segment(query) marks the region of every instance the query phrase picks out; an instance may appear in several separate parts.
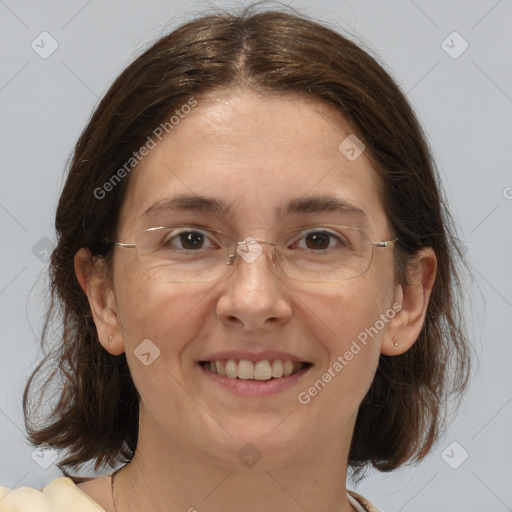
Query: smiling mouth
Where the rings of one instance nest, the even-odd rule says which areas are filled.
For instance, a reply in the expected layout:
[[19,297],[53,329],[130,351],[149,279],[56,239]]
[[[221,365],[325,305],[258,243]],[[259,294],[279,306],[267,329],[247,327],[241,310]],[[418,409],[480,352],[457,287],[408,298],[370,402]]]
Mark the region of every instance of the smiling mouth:
[[293,375],[308,367],[313,366],[309,362],[294,362],[287,360],[276,359],[270,360],[267,359],[254,362],[247,360],[227,359],[229,360],[200,361],[200,365],[211,372],[230,379],[253,380],[257,380],[262,381],[279,379]]

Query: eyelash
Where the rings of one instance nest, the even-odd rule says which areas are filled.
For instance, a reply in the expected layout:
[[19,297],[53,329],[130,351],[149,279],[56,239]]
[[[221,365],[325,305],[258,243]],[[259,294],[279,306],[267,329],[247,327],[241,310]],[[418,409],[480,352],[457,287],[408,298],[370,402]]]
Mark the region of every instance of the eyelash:
[[[338,244],[345,245],[349,245],[348,241],[344,240],[336,234],[329,231],[324,228],[319,227],[302,232],[300,238],[293,241],[290,245],[292,245],[303,240],[309,235],[316,233],[329,236],[330,238],[329,243],[334,239],[338,241]],[[205,240],[211,240],[207,233],[198,229],[192,229],[188,228],[174,234],[170,237],[167,237],[162,241],[162,245],[170,245],[175,247],[172,241],[178,239],[183,235],[190,234],[195,235],[199,234],[203,236]],[[194,252],[194,250],[186,249],[182,247],[177,247],[178,250]],[[320,252],[325,250],[332,249],[332,247],[328,247],[327,249],[323,249],[314,252]],[[203,246],[201,249],[205,249]]]

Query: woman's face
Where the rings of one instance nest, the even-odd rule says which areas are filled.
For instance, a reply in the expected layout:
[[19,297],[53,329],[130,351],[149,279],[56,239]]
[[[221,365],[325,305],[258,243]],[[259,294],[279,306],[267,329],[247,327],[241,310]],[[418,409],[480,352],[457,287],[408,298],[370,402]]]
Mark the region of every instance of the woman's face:
[[[363,276],[339,282],[304,282],[287,278],[269,259],[273,247],[262,244],[263,253],[252,262],[241,257],[225,276],[209,282],[174,283],[157,280],[141,270],[134,249],[116,248],[113,262],[112,301],[119,328],[115,336],[121,338],[134,382],[141,396],[141,420],[146,430],[191,452],[229,466],[243,462],[243,456],[262,454],[262,461],[274,464],[335,451],[349,442],[359,405],[372,382],[389,323],[397,312],[398,287],[394,280],[392,248],[374,248],[372,264]],[[348,225],[362,228],[373,242],[392,238],[379,196],[377,175],[365,153],[357,155],[361,148],[345,140],[351,133],[333,107],[295,95],[264,97],[253,92],[229,90],[198,98],[198,103],[148,155],[133,173],[121,214],[117,240],[131,243],[144,228],[176,224],[189,224],[226,232],[236,239],[274,240],[284,231],[305,226]],[[262,375],[274,369],[278,376],[281,368],[275,360],[309,363],[296,374],[265,380],[224,377],[205,368],[204,362],[217,361],[224,366],[229,358],[231,370],[247,377],[256,362]],[[353,208],[329,208],[312,199],[332,198]],[[166,208],[161,205],[178,196],[189,196],[177,206]],[[211,205],[226,205],[225,211],[214,211]],[[300,206],[287,211],[289,203]]]

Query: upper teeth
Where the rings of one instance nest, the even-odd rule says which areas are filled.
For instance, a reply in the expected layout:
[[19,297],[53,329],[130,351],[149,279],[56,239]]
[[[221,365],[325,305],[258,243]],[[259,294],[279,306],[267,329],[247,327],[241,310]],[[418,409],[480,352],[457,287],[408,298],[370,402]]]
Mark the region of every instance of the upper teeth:
[[276,359],[271,361],[267,360],[258,361],[254,363],[248,360],[238,360],[231,359],[227,360],[208,361],[207,366],[210,371],[229,378],[265,380],[271,379],[272,377],[277,378],[290,375],[304,366],[302,363],[285,360]]

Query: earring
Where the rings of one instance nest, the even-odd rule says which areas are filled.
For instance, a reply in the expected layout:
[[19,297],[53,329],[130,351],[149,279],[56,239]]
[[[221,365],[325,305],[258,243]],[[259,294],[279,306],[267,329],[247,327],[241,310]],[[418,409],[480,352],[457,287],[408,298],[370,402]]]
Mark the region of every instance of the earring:
[[113,337],[112,335],[109,335],[107,343],[110,346],[111,345]]
[[398,340],[394,337],[392,337],[393,343],[394,341],[394,346],[397,347],[399,346]]

